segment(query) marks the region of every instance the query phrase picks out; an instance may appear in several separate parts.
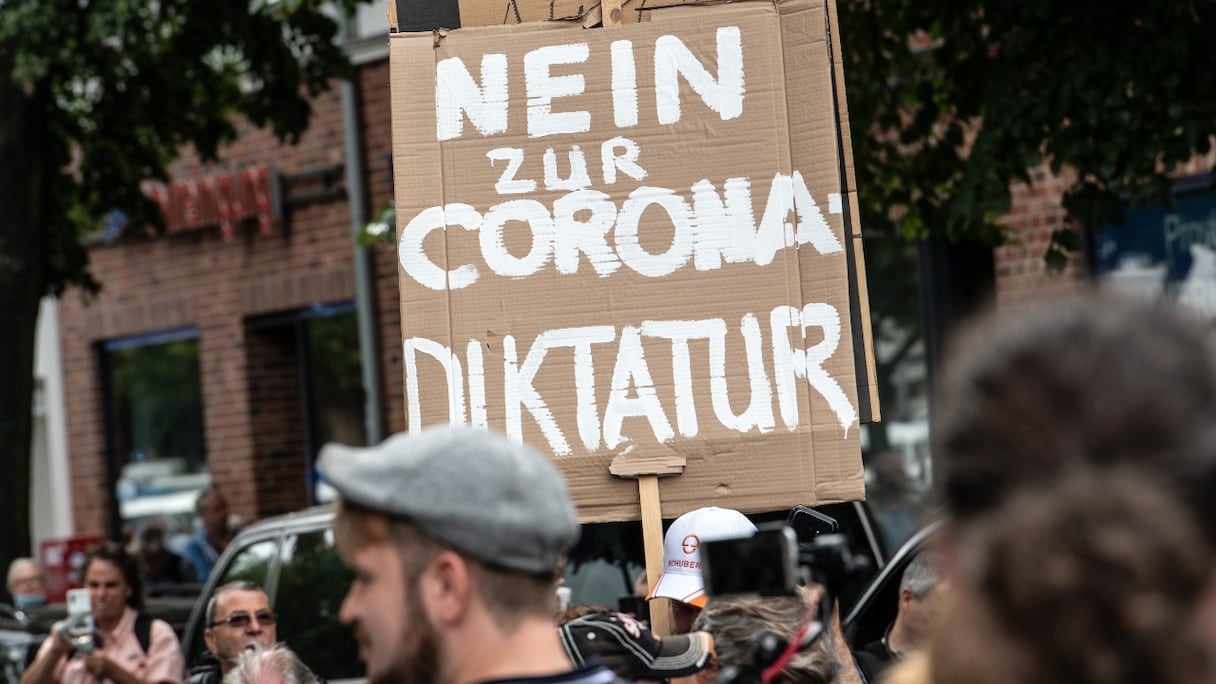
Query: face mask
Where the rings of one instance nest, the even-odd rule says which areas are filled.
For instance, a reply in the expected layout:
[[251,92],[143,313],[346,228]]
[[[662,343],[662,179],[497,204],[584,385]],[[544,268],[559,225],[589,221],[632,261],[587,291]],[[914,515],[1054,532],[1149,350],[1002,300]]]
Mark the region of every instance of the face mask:
[[37,608],[46,605],[46,597],[42,595],[24,595],[22,596],[14,596],[14,603],[16,608],[23,610],[27,610],[33,608]]

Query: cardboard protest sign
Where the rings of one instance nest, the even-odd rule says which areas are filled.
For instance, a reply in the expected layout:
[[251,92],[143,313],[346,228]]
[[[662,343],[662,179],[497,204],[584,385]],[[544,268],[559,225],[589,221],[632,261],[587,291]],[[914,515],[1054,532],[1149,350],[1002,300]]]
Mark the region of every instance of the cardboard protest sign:
[[637,487],[608,474],[612,458],[678,453],[687,464],[682,476],[663,481],[663,515],[670,517],[710,503],[751,511],[864,497],[857,426],[871,408],[860,404],[853,346],[865,292],[850,298],[854,235],[846,229],[847,191],[823,0],[790,0],[682,8],[606,32],[554,21],[390,36],[393,125],[407,419],[411,429],[450,421],[489,425],[549,452],[565,474],[585,522],[638,518]]

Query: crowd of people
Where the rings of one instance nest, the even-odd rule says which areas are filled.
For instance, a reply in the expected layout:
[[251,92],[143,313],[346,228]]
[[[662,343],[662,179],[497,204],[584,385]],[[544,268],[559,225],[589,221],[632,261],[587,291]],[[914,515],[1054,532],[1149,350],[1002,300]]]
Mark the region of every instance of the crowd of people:
[[[902,572],[894,618],[879,640],[849,647],[830,601],[830,587],[809,583],[784,596],[707,595],[700,556],[703,543],[753,534],[757,527],[740,512],[710,505],[687,513],[670,524],[664,542],[664,570],[645,597],[666,604],[672,634],[655,635],[645,620],[598,605],[558,606],[561,567],[580,530],[576,510],[564,480],[546,456],[492,431],[462,425],[396,435],[373,447],[325,446],[318,465],[338,494],[333,527],[335,547],[354,575],[338,616],[355,636],[369,682],[611,684],[622,681],[752,684],[924,684],[1054,682],[1106,684],[1216,680],[1216,598],[1211,571],[1216,534],[1216,362],[1209,330],[1178,312],[1089,294],[1023,311],[989,313],[955,341],[937,396],[933,443],[946,528]],[[244,581],[215,589],[206,606],[206,659],[187,667],[170,625],[142,616],[143,579],[139,560],[117,544],[103,544],[88,555],[82,578],[91,595],[97,636],[82,647],[66,625],[53,630],[26,671],[21,684],[73,684],[105,680],[118,684],[253,683],[313,684],[318,679],[278,636],[272,604],[261,586]],[[37,565],[23,559],[9,568],[8,587],[20,607],[38,604]],[[187,558],[194,568],[207,567],[230,538],[216,523],[201,530]],[[228,515],[222,496],[213,491],[200,499],[199,516]]]
[[[199,527],[179,554],[170,549],[165,536],[165,529],[158,524],[148,524],[137,531],[130,549],[141,584],[148,593],[168,588],[198,589],[209,577],[217,560],[232,539],[236,531],[231,524],[227,499],[218,488],[211,486],[200,491],[195,500],[195,512]],[[16,558],[9,566],[6,587],[16,609],[23,611],[44,606],[47,602],[44,572],[37,560],[32,558]]]

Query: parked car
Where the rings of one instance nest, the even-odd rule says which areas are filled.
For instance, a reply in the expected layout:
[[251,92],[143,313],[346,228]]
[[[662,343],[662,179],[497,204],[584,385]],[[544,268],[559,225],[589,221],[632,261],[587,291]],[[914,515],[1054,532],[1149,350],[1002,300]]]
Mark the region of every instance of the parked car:
[[941,530],[944,521],[937,519],[923,526],[901,545],[867,585],[851,605],[842,604],[843,628],[847,640],[852,647],[859,647],[882,638],[887,628],[894,620],[898,609],[899,589],[904,571],[916,555],[925,548],[931,538]]
[[217,587],[236,580],[250,580],[264,588],[276,615],[278,639],[289,645],[315,673],[333,682],[360,678],[364,672],[356,644],[348,629],[339,623],[338,611],[351,581],[351,575],[335,552],[331,527],[334,507],[326,505],[260,521],[243,529],[223,553],[194,605],[182,638],[187,664],[192,663],[204,650],[203,636],[206,603]]

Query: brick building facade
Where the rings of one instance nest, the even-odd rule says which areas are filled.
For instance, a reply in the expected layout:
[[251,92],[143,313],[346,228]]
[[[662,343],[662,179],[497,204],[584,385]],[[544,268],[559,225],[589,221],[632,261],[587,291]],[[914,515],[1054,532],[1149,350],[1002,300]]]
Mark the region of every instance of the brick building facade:
[[[1102,280],[1103,274],[1096,272],[1089,248],[1084,248],[1072,257],[1063,272],[1052,272],[1047,268],[1044,257],[1053,232],[1066,226],[1061,197],[1072,181],[1066,169],[1057,176],[1049,173],[1046,163],[1031,174],[1033,185],[1015,185],[1012,189],[1012,208],[1005,221],[1014,239],[1010,244],[994,250],[994,259],[997,303],[1004,306],[1018,304],[1074,292],[1091,282]],[[1203,156],[1197,156],[1173,172],[1181,186],[1198,179],[1198,183],[1189,183],[1194,190],[1204,191],[1208,175],[1216,164],[1216,151]],[[1188,237],[1201,243],[1212,238],[1204,237],[1216,228],[1214,224]],[[1143,229],[1143,226],[1132,226],[1130,230]],[[1176,188],[1176,197],[1183,193]]]
[[[116,341],[139,340],[173,331],[196,346],[206,470],[230,500],[234,512],[249,520],[295,509],[310,502],[305,421],[309,410],[301,389],[302,363],[296,315],[334,307],[351,309],[355,295],[354,239],[343,169],[345,156],[342,101],[337,86],[315,99],[312,125],[296,146],[280,145],[269,132],[242,125],[239,140],[221,152],[220,165],[204,167],[186,158],[171,170],[171,178],[194,179],[219,169],[237,170],[264,163],[286,179],[303,178],[302,188],[283,187],[284,208],[278,224],[265,233],[248,224],[238,225],[229,238],[214,224],[152,238],[129,227],[115,240],[90,247],[91,269],[104,288],[95,298],[71,291],[61,299],[60,318],[70,467],[76,534],[105,534],[116,509],[114,487],[129,456],[116,448],[113,384],[106,354]],[[372,250],[373,310],[378,332],[380,419],[387,434],[403,428],[396,258],[391,245],[376,245]],[[357,92],[366,205],[374,210],[392,197],[387,61],[382,59],[360,67]]]
[[1004,221],[1014,239],[1011,243],[994,250],[995,284],[997,302],[1002,305],[1018,304],[1077,291],[1088,279],[1087,265],[1083,254],[1074,255],[1063,272],[1053,272],[1049,270],[1044,259],[1053,232],[1065,226],[1065,213],[1061,205],[1061,197],[1068,184],[1068,178],[1052,176],[1044,167],[1032,172],[1033,186],[1017,185],[1012,188],[1012,204],[1010,213]]

